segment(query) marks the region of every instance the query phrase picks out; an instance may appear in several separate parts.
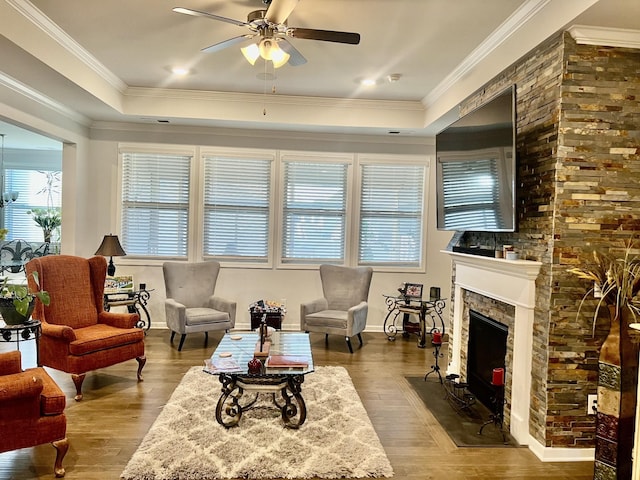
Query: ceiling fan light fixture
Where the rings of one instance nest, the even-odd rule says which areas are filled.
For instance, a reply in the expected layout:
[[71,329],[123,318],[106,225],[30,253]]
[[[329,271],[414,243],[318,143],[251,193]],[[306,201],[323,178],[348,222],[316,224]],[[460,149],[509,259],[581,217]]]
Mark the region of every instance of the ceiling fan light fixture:
[[271,55],[271,59],[275,68],[279,68],[288,62],[290,55],[282,50],[277,44],[276,47],[272,48]]
[[254,43],[240,49],[242,53],[246,59],[251,65],[255,65],[257,58],[260,57],[260,52],[259,48],[257,44]]
[[276,40],[272,38],[263,38],[260,43],[259,48],[260,56],[264,59],[268,61],[272,61],[274,65],[274,68],[278,68],[285,64],[289,60],[290,56],[280,48]]
[[258,45],[254,43],[240,49],[244,56],[251,65],[255,65],[256,61],[260,57],[267,61],[273,61],[274,68],[278,68],[289,62],[290,55],[280,48],[276,41],[272,38],[263,38]]

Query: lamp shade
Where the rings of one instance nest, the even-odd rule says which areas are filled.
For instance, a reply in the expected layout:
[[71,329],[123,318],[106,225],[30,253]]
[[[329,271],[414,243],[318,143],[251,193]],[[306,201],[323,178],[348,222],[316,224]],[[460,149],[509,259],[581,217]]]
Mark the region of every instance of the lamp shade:
[[98,249],[95,253],[95,255],[110,256],[125,256],[126,254],[122,247],[120,243],[117,235],[105,235],[103,239],[101,244]]

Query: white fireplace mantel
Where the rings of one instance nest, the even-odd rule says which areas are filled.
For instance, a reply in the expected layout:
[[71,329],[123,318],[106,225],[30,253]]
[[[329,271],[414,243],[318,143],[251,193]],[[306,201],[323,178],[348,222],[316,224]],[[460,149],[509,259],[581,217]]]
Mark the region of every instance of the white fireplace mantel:
[[512,368],[510,433],[520,445],[530,445],[532,438],[529,433],[531,376],[535,298],[535,282],[541,267],[541,262],[522,260],[510,260],[472,255],[448,251],[443,251],[450,255],[455,265],[454,308],[451,328],[452,334],[449,345],[451,353],[448,373],[460,374],[461,346],[460,342],[463,322],[463,289],[515,306],[515,313],[513,339],[513,363]]
[[594,448],[554,448],[543,445],[529,433],[533,344],[533,332],[536,291],[535,284],[541,268],[542,262],[523,260],[510,260],[479,256],[449,251],[442,251],[450,256],[455,266],[454,305],[449,343],[451,355],[447,373],[460,374],[461,350],[460,342],[463,322],[463,291],[467,290],[515,306],[513,341],[513,354],[511,380],[511,400],[510,433],[517,442],[528,447],[541,461],[594,461]]

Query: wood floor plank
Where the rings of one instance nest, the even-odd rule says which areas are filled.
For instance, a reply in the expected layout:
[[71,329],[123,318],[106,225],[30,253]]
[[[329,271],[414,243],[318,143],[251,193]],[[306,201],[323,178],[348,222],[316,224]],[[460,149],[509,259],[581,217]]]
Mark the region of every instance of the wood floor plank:
[[[315,365],[341,365],[347,369],[393,466],[396,480],[499,480],[504,479],[533,480],[591,480],[593,476],[593,462],[557,463],[542,463],[526,448],[457,448],[405,379],[406,375],[423,375],[431,369],[434,359],[432,349],[417,349],[416,337],[389,342],[382,333],[365,333],[363,349],[354,340],[354,353],[350,355],[343,337],[331,336],[327,346],[323,335],[311,335]],[[67,480],[117,480],[123,469],[187,370],[210,356],[222,335],[211,333],[207,347],[201,335],[189,335],[181,352],[169,344],[169,333],[165,330],[150,330],[146,339],[147,363],[143,372],[144,382],[136,382],[137,363],[132,361],[88,374],[83,386],[84,398],[81,402],[74,402],[75,389],[69,375],[51,369],[47,370],[67,395],[68,437],[71,445],[64,462]],[[49,444],[0,454],[0,479],[14,480],[52,479],[55,449]],[[23,342],[21,346],[25,367],[33,366],[35,357],[33,342]],[[0,344],[0,352],[16,348],[11,344]]]

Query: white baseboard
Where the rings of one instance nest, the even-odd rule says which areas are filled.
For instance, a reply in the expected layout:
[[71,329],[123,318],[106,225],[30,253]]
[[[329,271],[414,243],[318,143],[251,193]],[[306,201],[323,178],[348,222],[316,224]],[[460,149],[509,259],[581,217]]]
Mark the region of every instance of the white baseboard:
[[538,459],[544,462],[593,462],[595,458],[595,448],[584,448],[546,447],[542,445],[536,440],[530,437],[530,442],[527,447],[536,455]]

